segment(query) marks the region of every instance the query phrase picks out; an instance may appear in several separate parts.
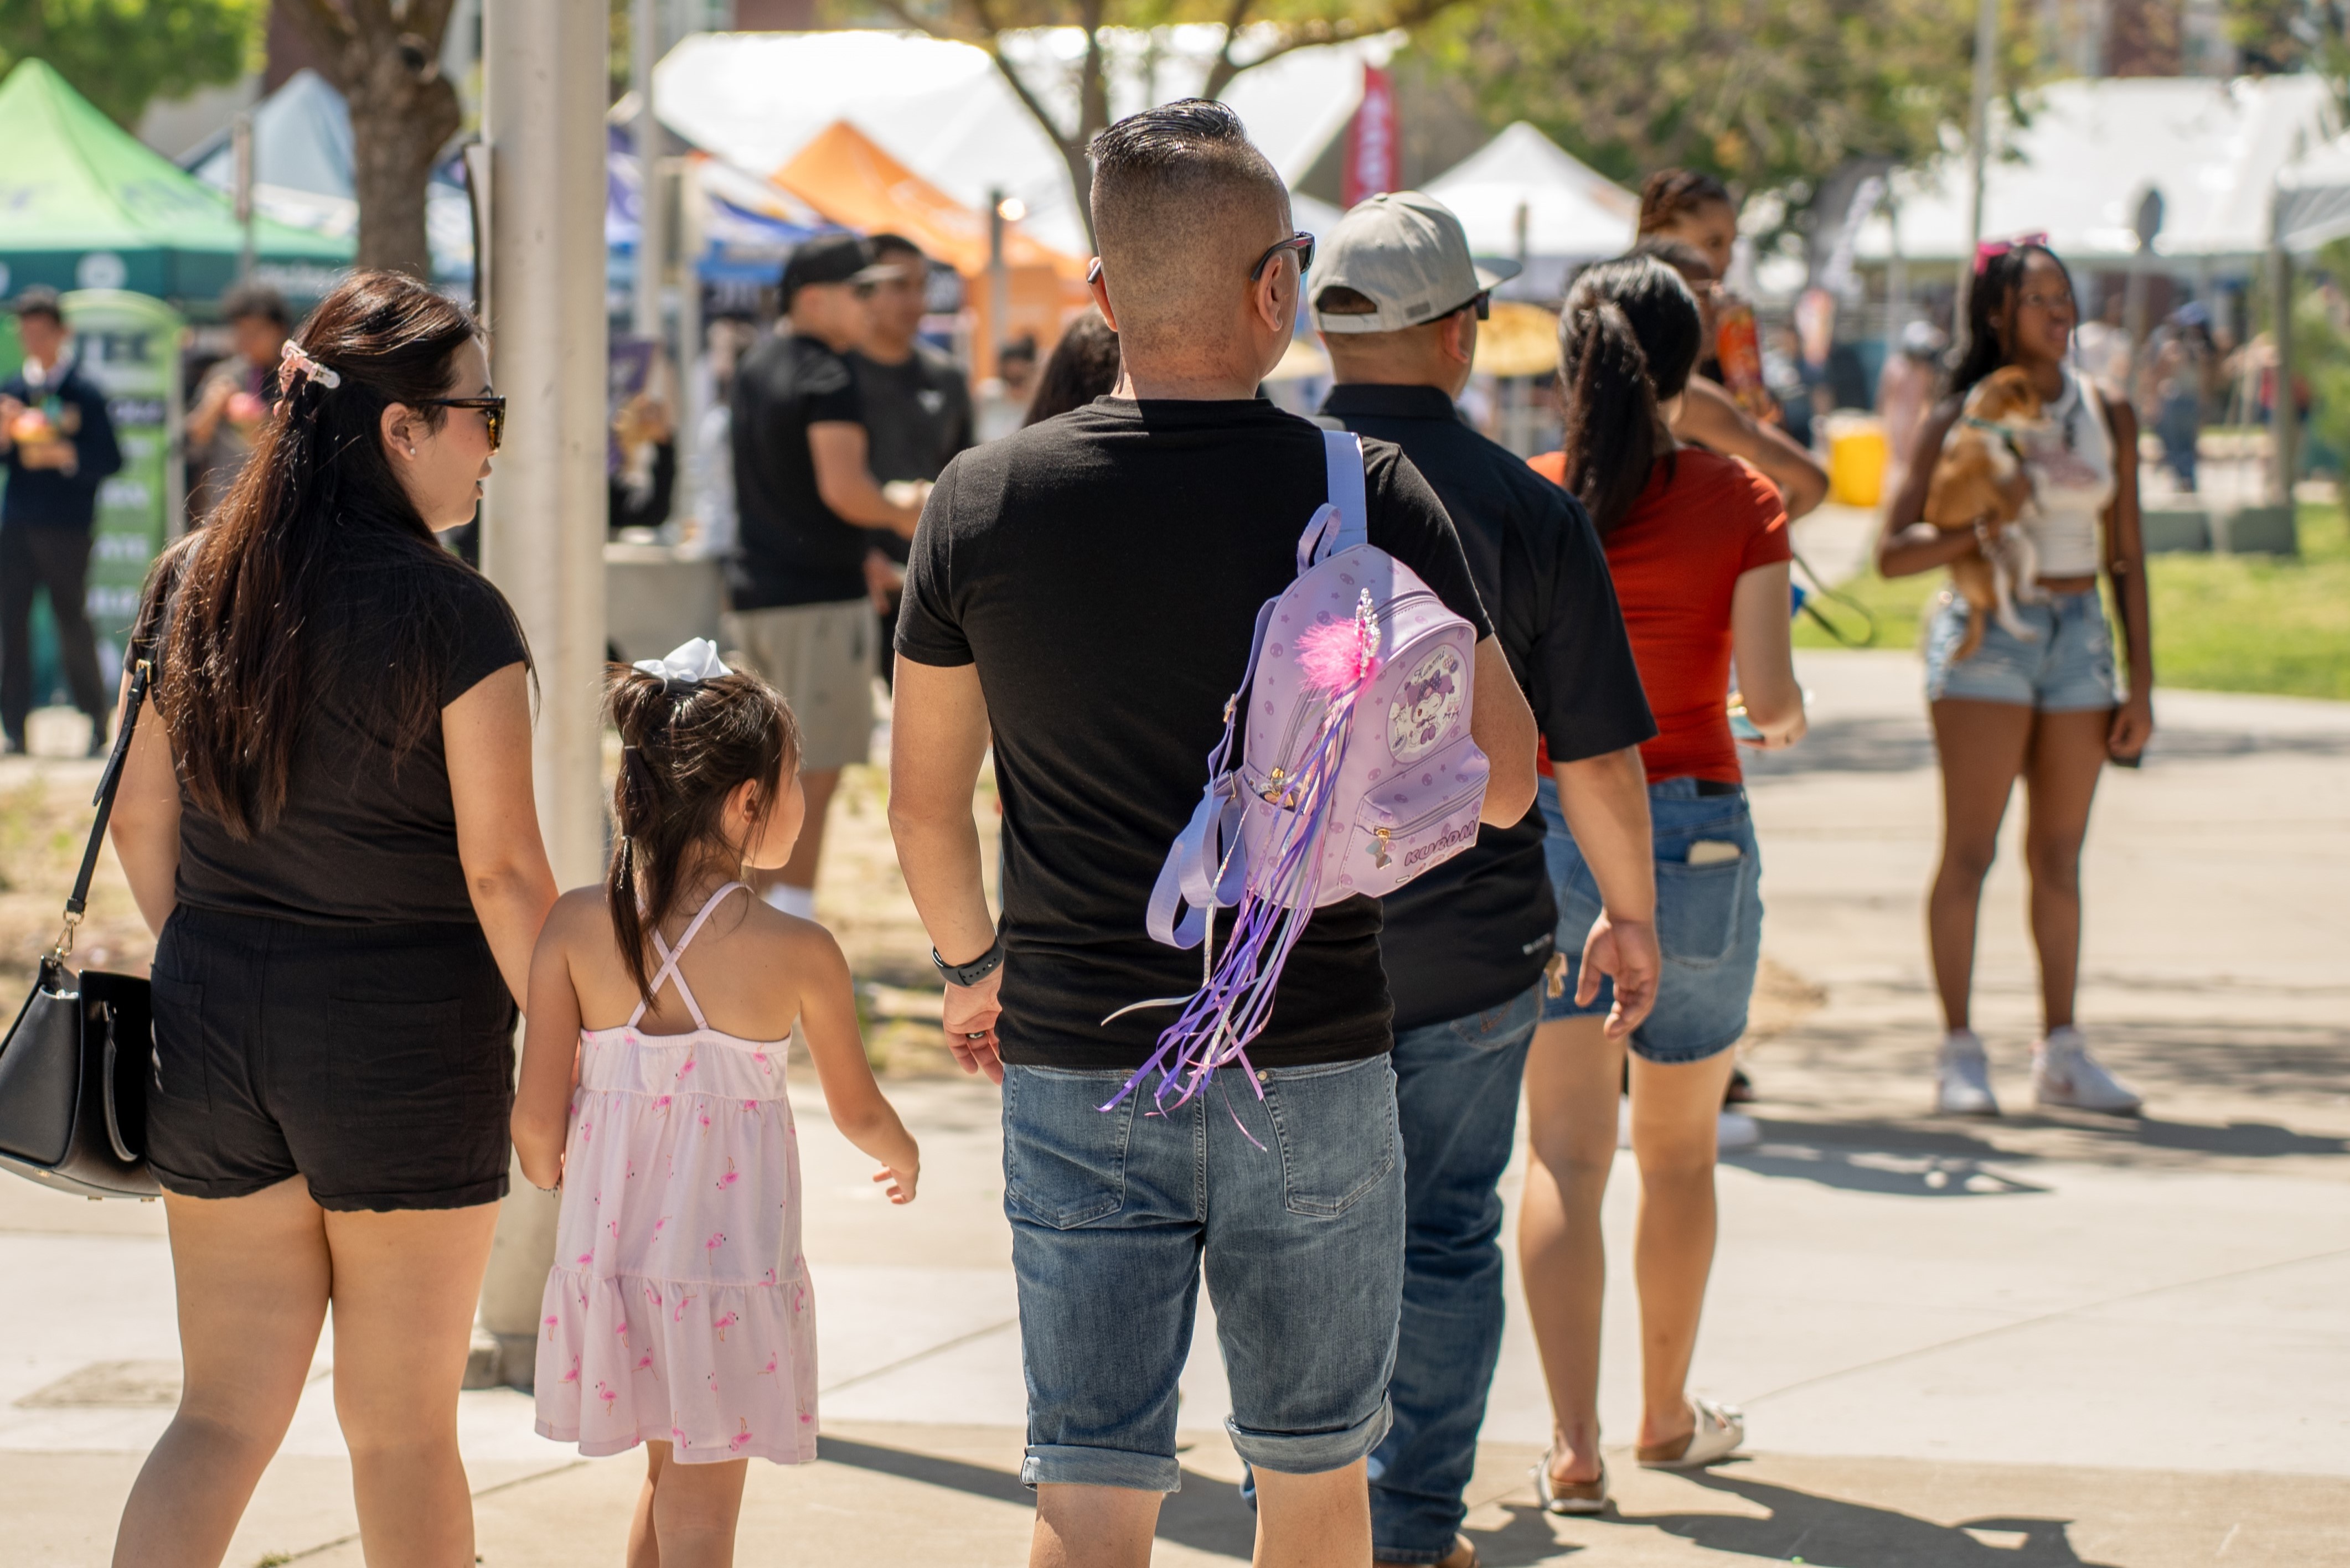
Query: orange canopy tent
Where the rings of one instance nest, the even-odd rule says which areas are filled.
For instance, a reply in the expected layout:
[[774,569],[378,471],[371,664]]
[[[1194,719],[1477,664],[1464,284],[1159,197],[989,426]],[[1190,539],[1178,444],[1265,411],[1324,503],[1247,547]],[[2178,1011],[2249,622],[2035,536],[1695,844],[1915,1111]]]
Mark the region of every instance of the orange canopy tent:
[[1032,333],[1043,356],[1057,340],[1066,318],[1087,305],[1087,260],[1049,249],[1007,224],[1003,243],[1008,299],[1005,322],[990,321],[988,214],[960,203],[899,163],[847,120],[835,120],[770,178],[836,223],[868,233],[888,231],[903,234],[962,275],[975,319],[973,346],[977,374],[992,375],[996,345]]

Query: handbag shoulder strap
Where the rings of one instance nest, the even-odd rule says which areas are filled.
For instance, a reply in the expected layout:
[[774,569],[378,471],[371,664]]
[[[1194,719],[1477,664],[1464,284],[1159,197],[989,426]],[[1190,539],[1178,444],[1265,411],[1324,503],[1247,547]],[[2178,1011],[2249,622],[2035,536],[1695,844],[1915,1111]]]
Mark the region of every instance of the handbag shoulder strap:
[[122,719],[93,799],[96,815],[73,887],[64,907],[64,927],[54,952],[60,960],[71,951],[75,930],[84,914],[98,857],[104,842],[113,805],[120,788],[138,720],[152,681],[155,662],[151,657],[137,658],[122,706]]

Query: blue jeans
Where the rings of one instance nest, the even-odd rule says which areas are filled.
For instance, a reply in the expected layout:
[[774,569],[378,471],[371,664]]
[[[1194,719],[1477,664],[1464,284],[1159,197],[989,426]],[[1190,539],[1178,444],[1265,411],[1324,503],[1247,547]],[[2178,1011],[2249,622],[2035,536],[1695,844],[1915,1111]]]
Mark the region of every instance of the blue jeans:
[[1500,1234],[1504,1210],[1495,1187],[1513,1152],[1523,1067],[1543,1009],[1540,984],[1486,1012],[1400,1033],[1393,1054],[1406,1170],[1405,1267],[1400,1334],[1389,1393],[1394,1423],[1368,1466],[1375,1557],[1382,1562],[1437,1563],[1451,1552],[1466,1511],[1463,1500],[1502,1341],[1505,1312]]
[[1246,1074],[1229,1068],[1189,1102],[1155,1115],[1149,1087],[1102,1112],[1127,1074],[1008,1065],[1003,1089],[1006,1213],[1011,1220],[1029,1411],[1024,1482],[1179,1490],[1175,1444],[1179,1380],[1190,1350],[1197,1288],[1204,1269],[1232,1393],[1231,1440],[1243,1460],[1278,1472],[1310,1474],[1342,1469],[1368,1453],[1386,1433],[1403,1267],[1404,1198],[1394,1074],[1385,1057]]

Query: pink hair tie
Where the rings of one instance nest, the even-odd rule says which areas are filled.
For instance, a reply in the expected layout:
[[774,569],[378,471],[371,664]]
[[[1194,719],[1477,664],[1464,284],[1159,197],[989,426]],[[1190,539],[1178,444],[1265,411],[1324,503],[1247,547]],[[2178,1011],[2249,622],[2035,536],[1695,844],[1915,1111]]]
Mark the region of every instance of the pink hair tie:
[[1990,262],[2014,250],[2026,247],[2048,248],[2048,236],[2045,230],[2018,234],[2012,238],[1981,241],[1976,248],[1973,270],[1978,277],[1984,273]]
[[281,351],[281,377],[289,372],[301,374],[328,389],[338,389],[341,383],[341,378],[338,372],[323,365],[290,338],[283,344]]

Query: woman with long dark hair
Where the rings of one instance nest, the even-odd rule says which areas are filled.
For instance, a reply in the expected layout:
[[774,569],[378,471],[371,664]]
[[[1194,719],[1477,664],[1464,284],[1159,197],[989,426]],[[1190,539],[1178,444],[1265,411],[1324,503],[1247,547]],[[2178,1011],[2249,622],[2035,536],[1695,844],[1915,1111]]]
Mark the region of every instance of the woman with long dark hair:
[[1686,395],[1702,337],[1699,306],[1674,269],[1638,254],[1588,268],[1567,294],[1558,331],[1567,409],[1565,450],[1534,464],[1582,499],[1598,530],[1658,734],[1640,748],[1648,776],[1657,888],[1656,934],[1663,962],[1652,999],[1627,995],[1580,965],[1587,936],[1605,917],[1594,877],[1547,783],[1542,790],[1569,992],[1547,1002],[1525,1069],[1531,1156],[1519,1225],[1527,1298],[1554,1408],[1554,1445],[1534,1476],[1539,1500],[1555,1513],[1598,1513],[1607,1501],[1596,1405],[1605,1271],[1599,1211],[1617,1147],[1618,1094],[1629,1044],[1629,1128],[1643,1189],[1635,1254],[1641,1312],[1643,1412],[1635,1450],[1643,1466],[1693,1469],[1727,1456],[1743,1438],[1741,1416],[1686,1390],[1714,1246],[1717,1116],[1746,1019],[1760,952],[1759,857],[1725,698],[1733,652],[1754,746],[1791,746],[1806,726],[1790,649],[1788,518],[1778,492],[1746,462],[1676,441],[1672,418]]
[[[2016,608],[2032,637],[2022,639],[1992,621],[1971,657],[1957,657],[1971,614],[1964,598],[1945,589],[1928,628],[1927,691],[1945,787],[1942,855],[1928,899],[1929,939],[1947,1030],[1937,1060],[1937,1106],[1945,1114],[1997,1115],[1985,1050],[1971,1026],[1970,1002],[1980,898],[2009,797],[2019,776],[2026,787],[2030,923],[2040,962],[2044,1033],[2033,1054],[2033,1095],[2040,1104],[2115,1113],[2135,1112],[2140,1098],[2092,1056],[2074,1020],[2080,936],[2079,861],[2094,792],[2108,759],[2134,766],[2152,732],[2150,628],[2137,500],[2137,423],[2126,401],[2106,399],[2066,365],[2078,313],[2066,268],[2043,244],[1985,247],[1970,295],[1967,340],[1942,401],[1919,431],[1904,483],[1887,506],[1876,562],[1886,577],[1913,575],[1979,555],[1977,532],[1938,528],[1920,521],[1937,458],[1970,390],[1996,369],[2024,369],[2043,402],[2045,435],[2025,437],[2021,454],[2033,491],[2033,514],[2018,523],[2034,543],[2040,576]],[[2096,582],[2101,564],[2108,575],[2126,644],[2128,694],[2116,689],[2112,643]]]
[[133,1486],[118,1536],[117,1564],[217,1564],[294,1412],[330,1303],[334,1312],[334,1386],[368,1562],[436,1567],[473,1560],[472,1505],[456,1443],[456,1399],[507,1166],[513,1029],[534,942],[556,894],[531,793],[529,654],[503,596],[434,538],[473,517],[504,420],[471,316],[408,276],[362,272],[329,294],[286,350],[282,395],[239,479],[206,526],[167,552],[151,576],[132,652],[155,662],[154,716],[137,729],[112,826],[113,842],[157,944],[152,977],[156,1051],[147,1131],[171,1230],[184,1370],[180,1408]]

